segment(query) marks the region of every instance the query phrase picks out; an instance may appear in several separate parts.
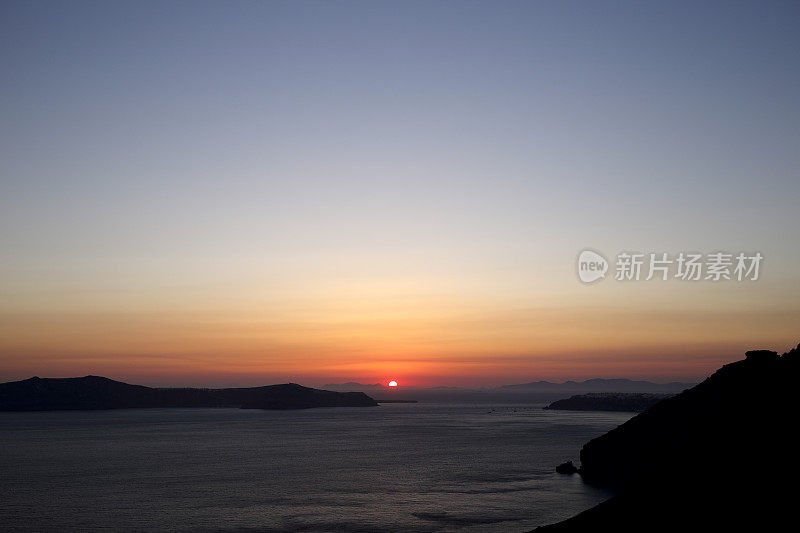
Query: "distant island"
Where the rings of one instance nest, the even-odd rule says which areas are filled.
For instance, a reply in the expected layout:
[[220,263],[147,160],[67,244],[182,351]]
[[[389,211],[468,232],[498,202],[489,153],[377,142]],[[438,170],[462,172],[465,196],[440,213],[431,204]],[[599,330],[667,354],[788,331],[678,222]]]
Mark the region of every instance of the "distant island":
[[647,531],[780,531],[796,518],[796,483],[800,469],[796,461],[796,421],[800,406],[800,350],[800,346],[780,356],[774,351],[758,350],[747,352],[745,359],[724,366],[700,384],[675,396],[662,400],[618,427],[584,445],[580,453],[581,464],[578,469],[568,462],[558,466],[558,471],[564,473],[578,472],[586,482],[619,491],[615,497],[568,520],[535,530],[542,533],[598,531],[636,532]]
[[639,393],[588,393],[590,394],[574,395],[568,398],[554,401],[542,409],[551,410],[599,411],[641,412],[651,407],[660,401],[673,395],[670,394]]
[[25,380],[0,384],[0,411],[86,410],[140,408],[191,407],[228,407],[277,410],[325,407],[359,407],[378,406],[377,402],[362,392],[338,392],[309,388],[294,383],[246,388],[205,389],[195,388],[155,388],[129,384],[97,376],[87,376],[76,378],[43,378],[35,377]]
[[634,380],[622,378],[610,379],[596,378],[583,381],[566,381],[562,383],[555,383],[547,381],[541,381],[510,385],[505,385],[499,388],[502,390],[522,392],[562,392],[566,391],[585,392],[614,392],[621,393],[625,392],[636,393],[677,393],[692,387],[693,383],[672,382],[666,383],[656,383],[648,381]]

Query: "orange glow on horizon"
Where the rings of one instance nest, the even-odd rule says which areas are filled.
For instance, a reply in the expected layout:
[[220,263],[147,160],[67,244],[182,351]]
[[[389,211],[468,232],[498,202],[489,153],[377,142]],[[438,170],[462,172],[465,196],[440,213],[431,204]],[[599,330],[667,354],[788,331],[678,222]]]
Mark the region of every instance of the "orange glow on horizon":
[[[669,291],[649,290],[636,292],[637,287],[606,285],[587,293],[584,286],[569,292],[510,293],[501,297],[465,287],[430,288],[420,281],[416,292],[409,284],[387,281],[315,290],[306,286],[298,296],[270,299],[266,294],[222,294],[209,290],[206,297],[219,297],[224,306],[196,300],[172,301],[173,293],[151,295],[155,301],[169,300],[173,303],[160,309],[121,295],[104,302],[87,300],[84,308],[71,307],[56,294],[52,299],[28,302],[27,307],[0,308],[0,382],[39,377],[65,377],[95,374],[140,384],[214,386],[220,384],[258,385],[291,382],[320,386],[332,383],[386,383],[386,375],[403,375],[404,387],[446,386],[493,386],[525,381],[623,377],[689,381],[707,375],[723,364],[743,357],[745,350],[763,348],[784,352],[797,344],[796,325],[800,319],[800,306],[769,304],[732,305],[741,296],[733,294],[724,299],[709,290],[679,285]],[[592,295],[592,305],[584,302],[586,293]],[[626,297],[624,307],[618,303],[620,294]]]

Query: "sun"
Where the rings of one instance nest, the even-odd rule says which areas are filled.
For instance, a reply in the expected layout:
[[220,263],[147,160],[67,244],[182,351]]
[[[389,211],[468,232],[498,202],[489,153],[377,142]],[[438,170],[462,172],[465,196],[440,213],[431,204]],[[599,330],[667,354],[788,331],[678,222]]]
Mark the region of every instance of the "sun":
[[395,381],[393,380],[388,383],[389,388],[390,387],[397,387],[398,385],[399,384]]

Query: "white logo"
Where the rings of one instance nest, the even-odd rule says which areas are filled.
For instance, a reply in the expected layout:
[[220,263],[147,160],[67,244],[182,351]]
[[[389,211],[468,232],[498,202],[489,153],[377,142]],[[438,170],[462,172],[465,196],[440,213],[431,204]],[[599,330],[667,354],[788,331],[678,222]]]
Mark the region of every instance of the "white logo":
[[578,257],[577,269],[580,280],[585,283],[591,283],[600,279],[604,278],[609,266],[608,262],[603,256],[596,252],[587,249],[582,251]]
[[[761,274],[761,267],[764,257],[760,252],[749,253],[743,252],[735,253],[721,252],[707,253],[681,252],[677,254],[658,252],[620,252],[616,256],[614,280],[623,282],[645,280],[667,281],[673,279],[683,282],[691,281],[709,280],[713,282],[733,281],[738,282],[757,281]],[[604,278],[609,268],[609,263],[603,255],[590,249],[585,249],[579,253],[577,261],[578,276],[583,283],[592,283]]]

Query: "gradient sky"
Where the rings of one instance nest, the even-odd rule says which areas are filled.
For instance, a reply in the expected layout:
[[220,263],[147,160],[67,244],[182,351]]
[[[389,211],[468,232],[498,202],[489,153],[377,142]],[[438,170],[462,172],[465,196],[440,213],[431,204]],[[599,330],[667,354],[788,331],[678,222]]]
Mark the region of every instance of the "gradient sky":
[[[794,2],[4,2],[0,11],[0,380],[94,374],[146,384],[197,385],[400,381],[401,385],[493,385],[543,379],[610,377],[697,379],[754,347],[784,351],[800,342],[800,220],[796,214],[800,191],[800,5]],[[586,246],[605,252],[760,251],[766,259],[758,282],[578,282],[574,258]]]

